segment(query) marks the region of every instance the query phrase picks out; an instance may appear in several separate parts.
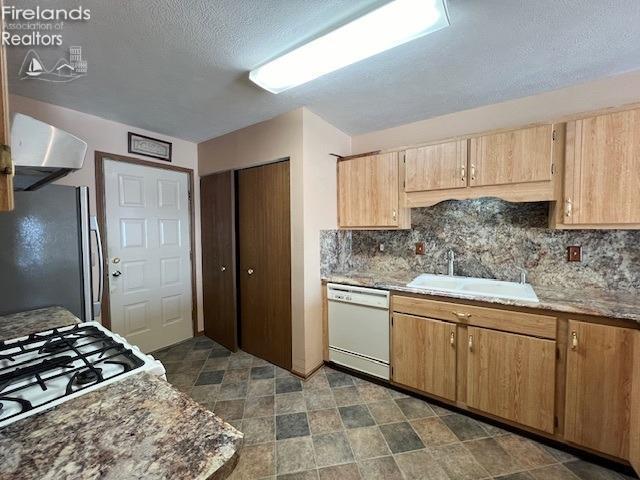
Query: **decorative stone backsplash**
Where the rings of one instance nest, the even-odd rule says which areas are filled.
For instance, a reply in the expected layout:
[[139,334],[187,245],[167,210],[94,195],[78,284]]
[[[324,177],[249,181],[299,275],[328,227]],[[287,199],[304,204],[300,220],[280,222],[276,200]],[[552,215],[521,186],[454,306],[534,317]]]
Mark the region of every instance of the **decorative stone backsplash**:
[[[432,207],[412,209],[412,229],[401,231],[358,231],[331,230],[321,232],[321,273],[353,271],[436,273],[443,274],[447,271],[446,253],[450,248],[456,253],[455,274],[459,275],[519,281],[521,268],[526,269],[529,283],[546,287],[597,288],[612,290],[640,290],[640,231],[592,230],[552,230],[548,228],[548,204],[544,202],[536,203],[509,203],[495,198],[463,201],[446,201]],[[582,246],[582,262],[569,263],[566,259],[566,248],[571,245]],[[425,242],[425,255],[415,255],[415,242]],[[384,251],[380,251],[379,245],[384,243]]]

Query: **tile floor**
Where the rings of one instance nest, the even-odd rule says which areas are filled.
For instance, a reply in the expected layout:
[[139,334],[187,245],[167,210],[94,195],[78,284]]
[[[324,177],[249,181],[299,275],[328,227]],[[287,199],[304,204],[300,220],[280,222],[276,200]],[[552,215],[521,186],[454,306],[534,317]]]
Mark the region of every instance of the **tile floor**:
[[472,480],[497,478],[507,480],[618,480],[630,478],[493,426],[426,402],[325,367],[316,372],[309,380],[302,381],[282,369],[242,351],[232,353],[205,337],[197,337],[153,354],[166,366],[168,381],[245,433],[245,444],[232,479],[317,479],[321,480],[386,479]]

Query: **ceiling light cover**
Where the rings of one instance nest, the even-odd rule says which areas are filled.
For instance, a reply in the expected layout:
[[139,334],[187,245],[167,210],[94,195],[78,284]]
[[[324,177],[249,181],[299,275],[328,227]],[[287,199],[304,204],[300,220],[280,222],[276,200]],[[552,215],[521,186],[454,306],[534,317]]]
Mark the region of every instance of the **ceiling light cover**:
[[249,73],[249,77],[254,83],[273,93],[278,93],[310,81],[321,76],[448,26],[449,22],[446,9],[445,0],[395,0],[343,26],[257,68]]

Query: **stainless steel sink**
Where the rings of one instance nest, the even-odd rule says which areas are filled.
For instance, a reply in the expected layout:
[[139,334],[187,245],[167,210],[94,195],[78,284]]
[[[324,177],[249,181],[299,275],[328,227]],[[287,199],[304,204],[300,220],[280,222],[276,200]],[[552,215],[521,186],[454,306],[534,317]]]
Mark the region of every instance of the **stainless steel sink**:
[[470,277],[464,277],[444,275],[422,274],[417,277],[411,282],[407,284],[407,287],[445,293],[453,293],[466,296],[476,296],[491,297],[525,301],[530,302],[539,302],[538,298],[530,284],[523,283],[509,282],[495,280]]

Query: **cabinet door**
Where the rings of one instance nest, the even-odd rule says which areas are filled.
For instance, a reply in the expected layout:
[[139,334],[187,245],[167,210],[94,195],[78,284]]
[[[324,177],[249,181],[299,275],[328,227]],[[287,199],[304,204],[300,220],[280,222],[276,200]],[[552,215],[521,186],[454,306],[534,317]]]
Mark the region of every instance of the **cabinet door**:
[[636,472],[640,474],[640,331],[633,332],[634,340],[634,348],[633,373],[633,381],[631,407],[630,432],[630,443],[629,460]]
[[629,451],[630,396],[633,365],[633,330],[569,320],[569,336],[567,356],[567,368],[565,419],[565,438],[573,443],[621,458],[627,458]]
[[406,386],[451,400],[455,400],[456,384],[456,328],[454,324],[426,318],[394,313],[392,325],[392,357],[393,381]]
[[399,211],[399,175],[398,152],[354,158],[338,162],[338,192],[339,226],[344,227],[397,227]]
[[548,181],[552,181],[553,141],[553,128],[551,124],[476,137],[470,140],[470,161],[469,184],[473,186],[483,186]]
[[[0,148],[4,148],[5,145],[10,145],[9,135],[8,106],[8,86],[6,72],[6,52],[5,47],[0,46]],[[4,165],[0,159],[0,212],[13,210],[14,206],[13,185],[13,173],[11,165]],[[0,9],[4,3],[0,0]],[[2,27],[0,25],[0,32]]]
[[546,432],[553,433],[555,408],[555,341],[473,327],[468,327],[467,378],[467,403],[469,407],[479,410]]
[[567,133],[565,163],[564,222],[568,224],[599,224],[620,225],[640,223],[640,202],[638,202],[638,186],[640,182],[640,109],[636,109],[567,122]]
[[412,192],[462,188],[467,187],[467,140],[456,141],[406,150],[405,155],[405,192]]

